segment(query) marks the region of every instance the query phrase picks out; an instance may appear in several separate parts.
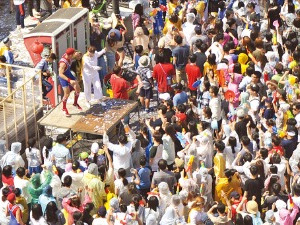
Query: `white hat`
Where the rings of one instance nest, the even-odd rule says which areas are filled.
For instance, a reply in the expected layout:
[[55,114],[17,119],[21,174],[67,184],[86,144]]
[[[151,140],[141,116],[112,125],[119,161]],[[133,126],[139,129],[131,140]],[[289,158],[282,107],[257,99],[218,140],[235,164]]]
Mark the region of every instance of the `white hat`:
[[277,200],[275,203],[277,210],[280,211],[281,209],[285,209],[287,205],[286,204],[283,200]]
[[159,94],[159,98],[163,100],[167,101],[171,98],[169,93],[161,93],[163,94]]
[[95,142],[94,142],[91,147],[91,152],[95,154],[98,153],[99,149],[99,144]]
[[251,31],[250,29],[244,29],[241,34],[242,39],[244,37],[250,37]]
[[150,65],[150,61],[151,61],[149,57],[145,55],[144,55],[142,56],[141,56],[138,62],[139,66],[144,67],[148,67]]
[[236,113],[237,117],[239,117],[240,118],[245,116],[245,112],[243,108],[238,108]]

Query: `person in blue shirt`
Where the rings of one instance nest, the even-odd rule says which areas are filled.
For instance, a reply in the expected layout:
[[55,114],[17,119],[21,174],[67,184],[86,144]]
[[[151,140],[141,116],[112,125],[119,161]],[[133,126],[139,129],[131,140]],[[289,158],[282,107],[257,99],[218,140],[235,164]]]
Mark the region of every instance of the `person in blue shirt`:
[[136,46],[135,47],[134,61],[134,65],[135,69],[137,69],[139,65],[138,62],[141,56],[142,56],[143,51],[143,47],[142,45],[138,45]]
[[135,173],[135,178],[136,176],[135,183],[137,188],[140,195],[142,195],[144,199],[147,199],[147,193],[150,192],[151,182],[151,177],[150,179],[151,171],[147,166],[146,168],[146,163],[147,161],[145,156],[141,156],[140,161],[140,167]]
[[175,92],[175,94],[173,98],[173,103],[174,107],[177,107],[177,105],[182,104],[183,104],[187,103],[188,99],[188,96],[186,92],[184,91],[183,90],[183,85],[181,83],[177,83],[179,84],[176,84],[174,88]]

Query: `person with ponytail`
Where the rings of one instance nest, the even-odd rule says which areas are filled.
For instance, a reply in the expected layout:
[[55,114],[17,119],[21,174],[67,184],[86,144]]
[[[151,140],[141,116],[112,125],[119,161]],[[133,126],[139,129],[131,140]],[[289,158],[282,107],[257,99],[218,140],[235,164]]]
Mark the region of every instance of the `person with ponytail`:
[[216,201],[220,201],[220,200],[224,203],[222,204],[226,204],[226,202],[224,198],[222,198],[222,192],[223,190],[228,199],[229,198],[231,192],[235,191],[241,195],[242,195],[241,184],[237,171],[233,169],[225,169],[224,171],[225,177],[223,178],[219,178],[219,181],[216,186],[215,191],[215,199]]
[[49,137],[43,142],[44,146],[42,150],[42,154],[44,162],[44,164],[50,163],[51,165],[53,164],[51,159],[52,159],[51,153],[53,144],[53,139],[50,137]]
[[28,163],[28,167],[29,173],[31,176],[34,172],[34,174],[39,173],[42,171],[41,168],[42,161],[40,149],[35,148],[36,140],[35,138],[32,138],[28,140],[28,148],[26,148],[25,152]]
[[233,136],[230,136],[226,145],[224,152],[226,156],[226,168],[231,168],[232,163],[237,156],[237,155],[241,148],[240,144],[238,144],[237,138]]
[[114,193],[117,195],[119,195],[123,192],[124,192],[126,188],[125,188],[128,184],[128,180],[126,178],[126,174],[127,174],[125,169],[124,168],[120,168],[118,171],[118,180],[117,178],[114,182],[115,189]]
[[0,200],[0,224],[3,225],[8,225],[10,220],[8,219],[11,217],[6,215],[6,211],[8,203],[7,198],[8,194],[12,191],[7,187],[4,187],[1,192],[2,196]]

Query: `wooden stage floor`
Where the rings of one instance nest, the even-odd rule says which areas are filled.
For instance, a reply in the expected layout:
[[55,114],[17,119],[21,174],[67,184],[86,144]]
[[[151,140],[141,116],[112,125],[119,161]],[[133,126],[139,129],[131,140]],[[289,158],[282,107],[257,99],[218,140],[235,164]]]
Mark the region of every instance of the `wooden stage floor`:
[[75,132],[79,132],[92,134],[99,135],[103,135],[104,131],[108,133],[127,115],[134,111],[138,107],[138,103],[135,101],[118,99],[114,99],[105,97],[100,101],[105,103],[105,106],[99,104],[101,103],[92,105],[90,109],[86,108],[85,100],[81,98],[79,99],[79,103],[83,110],[81,111],[72,105],[73,101],[71,98],[67,103],[67,107],[71,117],[66,117],[62,110],[62,102],[49,112],[42,118],[38,122],[40,125],[67,129],[70,129]]

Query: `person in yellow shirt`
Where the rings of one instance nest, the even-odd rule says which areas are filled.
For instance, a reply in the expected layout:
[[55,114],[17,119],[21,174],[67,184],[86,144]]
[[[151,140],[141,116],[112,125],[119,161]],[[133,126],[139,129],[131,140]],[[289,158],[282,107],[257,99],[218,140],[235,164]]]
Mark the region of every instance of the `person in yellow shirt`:
[[223,141],[221,140],[217,140],[214,145],[215,149],[217,152],[215,156],[213,162],[214,160],[214,173],[216,177],[216,183],[218,183],[218,181],[220,178],[224,178],[225,176],[224,172],[226,164],[225,155],[224,153],[223,155],[224,148],[225,150],[225,145]]
[[178,31],[182,31],[181,25],[182,27],[182,22],[180,21],[182,21],[178,15],[174,14],[172,14],[165,24],[164,28],[163,29],[163,34],[165,35],[170,31],[172,31],[172,28],[175,27]]
[[167,12],[169,16],[173,14],[175,11],[176,7],[180,5],[180,1],[178,0],[170,0],[167,5],[168,10]]

